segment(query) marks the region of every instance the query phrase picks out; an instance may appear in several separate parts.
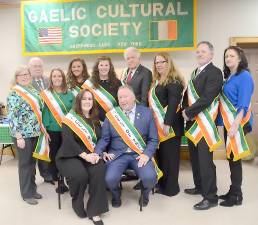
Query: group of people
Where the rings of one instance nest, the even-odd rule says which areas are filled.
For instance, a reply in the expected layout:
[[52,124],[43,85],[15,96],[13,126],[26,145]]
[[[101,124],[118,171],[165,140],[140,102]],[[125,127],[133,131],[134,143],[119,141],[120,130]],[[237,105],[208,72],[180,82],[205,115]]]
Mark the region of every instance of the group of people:
[[[143,196],[141,204],[146,207],[149,202],[149,192],[155,187],[155,192],[167,196],[173,196],[179,193],[180,189],[178,182],[181,138],[184,134],[188,139],[189,151],[193,174],[194,188],[184,189],[185,193],[193,195],[202,194],[203,200],[193,206],[197,210],[204,210],[218,205],[218,198],[222,199],[221,206],[242,205],[242,171],[241,158],[251,154],[244,135],[252,130],[252,117],[250,106],[254,85],[243,50],[235,46],[228,47],[224,53],[224,80],[221,70],[212,64],[213,47],[210,42],[204,41],[197,44],[196,55],[198,66],[194,71],[187,85],[182,75],[172,60],[170,54],[162,52],[155,55],[152,72],[140,63],[140,53],[138,49],[131,47],[125,50],[124,55],[127,66],[120,81],[110,58],[105,56],[99,57],[94,66],[90,77],[85,61],[79,58],[71,60],[66,77],[62,69],[56,68],[51,71],[49,79],[44,78],[42,59],[32,58],[27,66],[19,67],[15,73],[15,83],[8,97],[7,103],[11,134],[17,147],[20,190],[23,200],[30,204],[37,204],[42,195],[38,193],[35,181],[35,163],[44,160],[46,174],[44,181],[54,183],[60,174],[66,179],[56,191],[61,193],[68,191],[67,182],[72,199],[72,208],[80,218],[88,217],[97,225],[103,224],[100,215],[108,211],[107,189],[112,193],[112,207],[120,207],[122,203],[119,183],[124,172],[128,169],[134,170],[139,180]],[[222,142],[217,129],[217,125],[224,126],[224,135],[231,174],[231,184],[228,194],[217,196],[216,171],[213,161],[213,151]],[[89,196],[86,211],[84,205],[84,194],[89,184]]]

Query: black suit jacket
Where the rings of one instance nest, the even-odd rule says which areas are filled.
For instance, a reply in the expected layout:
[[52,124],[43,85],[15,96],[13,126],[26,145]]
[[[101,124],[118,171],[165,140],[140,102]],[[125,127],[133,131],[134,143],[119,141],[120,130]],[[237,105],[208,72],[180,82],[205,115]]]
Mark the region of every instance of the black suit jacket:
[[176,81],[177,82],[170,83],[164,86],[158,85],[155,90],[155,93],[160,102],[163,107],[167,106],[167,109],[164,120],[164,124],[167,125],[172,126],[177,137],[178,136],[182,136],[184,132],[184,121],[182,115],[182,109],[177,112],[178,106],[181,102],[183,92],[184,88],[183,85]]
[[[147,68],[141,65],[139,65],[137,69],[133,75],[132,79],[129,84],[133,89],[135,94],[136,98],[140,104],[147,106],[148,106],[148,94],[152,81],[152,72]],[[126,83],[127,75],[124,80],[124,83]],[[127,74],[129,70],[128,68],[127,72]]]
[[[185,112],[188,117],[188,118],[192,119],[210,105],[220,92],[222,88],[223,82],[223,76],[221,70],[213,65],[214,64],[210,63],[198,74],[196,78],[193,79],[193,84],[200,98],[193,104],[190,106],[188,105],[187,92],[185,92],[183,107],[185,108]],[[188,129],[193,123],[193,121],[188,121],[186,129]]]

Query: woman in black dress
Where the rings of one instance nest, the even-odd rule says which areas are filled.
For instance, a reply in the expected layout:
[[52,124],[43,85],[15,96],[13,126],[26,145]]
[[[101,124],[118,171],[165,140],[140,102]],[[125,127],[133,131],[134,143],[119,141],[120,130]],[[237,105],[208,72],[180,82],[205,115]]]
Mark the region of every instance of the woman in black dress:
[[163,171],[163,177],[159,180],[158,184],[159,189],[155,192],[169,196],[175,196],[180,190],[178,182],[179,169],[181,137],[184,131],[184,123],[180,108],[181,100],[184,88],[184,81],[181,74],[176,68],[169,54],[164,52],[163,52],[156,55],[154,59],[153,72],[153,83],[149,95],[149,104],[153,111],[156,124],[158,128],[159,138],[160,144],[156,154],[159,168]]
[[[110,57],[104,56],[100,56],[102,57],[99,57],[94,65],[91,78],[90,77],[90,81],[93,85],[93,89],[98,89],[102,88],[111,95],[113,99],[111,101],[113,100],[113,106],[117,106],[117,93],[118,89],[122,84],[120,80],[118,79],[113,65]],[[99,112],[99,118],[102,122],[104,121],[106,112],[113,108],[111,104],[111,107],[103,107],[103,106],[99,100],[100,99],[96,97],[95,99],[97,100]],[[105,99],[101,98],[102,101],[105,101]],[[107,105],[107,102],[103,102],[106,103]]]
[[[62,133],[62,137],[63,141],[60,149],[57,154],[56,161],[57,166],[61,174],[69,179],[69,187],[72,198],[72,206],[75,212],[79,217],[83,218],[87,216],[93,220],[94,224],[102,225],[103,223],[99,215],[108,211],[108,203],[105,185],[105,167],[104,163],[94,151],[95,145],[101,133],[99,121],[97,115],[97,106],[92,93],[87,90],[83,90],[77,95],[73,109],[67,114],[63,120]],[[86,212],[84,208],[84,196],[87,186],[89,183],[89,198],[87,203]]]

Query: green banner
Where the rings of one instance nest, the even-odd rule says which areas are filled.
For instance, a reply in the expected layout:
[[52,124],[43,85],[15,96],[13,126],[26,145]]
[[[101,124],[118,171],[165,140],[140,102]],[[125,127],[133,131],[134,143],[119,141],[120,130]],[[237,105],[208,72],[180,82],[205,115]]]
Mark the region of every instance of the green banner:
[[67,0],[59,1],[23,1],[21,8],[22,46],[24,55],[48,55],[109,53],[116,53],[123,52],[125,48],[133,46],[144,52],[169,51],[176,50],[190,50],[194,48],[196,44],[196,0],[102,0],[90,0],[86,1],[74,0]]

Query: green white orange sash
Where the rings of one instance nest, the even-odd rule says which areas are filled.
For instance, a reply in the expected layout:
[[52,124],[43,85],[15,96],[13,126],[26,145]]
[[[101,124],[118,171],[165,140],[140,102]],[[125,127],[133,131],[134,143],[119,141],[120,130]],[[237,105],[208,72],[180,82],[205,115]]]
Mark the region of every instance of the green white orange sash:
[[[203,136],[205,140],[211,151],[215,150],[221,143],[222,145],[222,141],[220,137],[216,126],[214,122],[217,116],[219,103],[218,98],[219,97],[216,97],[210,106],[205,109],[205,110],[201,112],[195,117],[195,121],[193,125],[191,127],[185,134],[185,136],[189,138],[196,146]],[[199,98],[199,97],[194,87],[192,80],[190,80],[187,91],[188,93],[188,98],[189,106],[190,106],[196,102]]]
[[90,90],[93,94],[96,100],[101,106],[105,111],[106,112],[107,112],[117,106],[117,103],[114,97],[100,85],[99,84],[99,88],[96,89],[91,81],[89,79],[87,80],[86,80],[82,86],[84,88]]
[[62,118],[68,113],[63,102],[62,101],[55,92],[51,92],[50,90],[43,90],[40,94],[41,97],[44,101],[51,112],[53,116],[61,128]]
[[175,136],[175,133],[172,127],[170,127],[169,132],[170,133],[166,136],[163,131],[164,121],[165,116],[167,108],[168,107],[163,108],[160,102],[155,93],[155,90],[158,84],[158,81],[156,81],[155,85],[150,89],[148,97],[149,101],[149,107],[152,109],[156,125],[158,130],[159,140],[161,142],[165,141]]
[[42,115],[41,110],[43,107],[43,103],[40,98],[38,94],[32,91],[28,88],[23,87],[19,85],[14,85],[13,90],[27,102],[31,107],[36,116],[37,120],[41,127],[41,133],[38,139],[38,140],[35,151],[33,153],[33,157],[42,160],[46,161],[50,161],[49,154],[49,147],[48,142],[44,133],[42,121]]
[[73,87],[75,88],[70,89],[74,96],[75,98],[81,90],[81,88],[77,86]]
[[94,131],[91,127],[91,126],[86,123],[81,116],[77,114],[72,110],[63,118],[63,123],[67,125],[69,127],[75,132],[82,141],[86,147],[90,152],[94,152],[97,141],[97,138]]
[[[106,116],[109,120],[110,122],[119,134],[123,140],[128,146],[131,149],[140,155],[140,154],[144,153],[145,147],[146,149],[146,144],[141,136],[133,124],[129,121],[128,117],[124,114],[120,107],[115,107],[106,114]],[[163,175],[162,171],[159,169],[153,157],[152,160],[154,164],[158,179],[162,177]]]
[[[230,158],[230,155],[232,151],[234,157],[233,160],[236,161],[251,154],[251,152],[248,145],[243,131],[243,127],[249,120],[251,116],[251,108],[250,105],[248,111],[246,115],[242,120],[238,128],[238,130],[236,134],[233,138],[228,137],[227,135],[226,147],[227,157]],[[233,123],[237,115],[237,111],[235,108],[226,96],[225,96],[223,92],[220,96],[220,102],[219,106],[220,110],[223,120],[224,126],[228,132]]]
[[122,85],[126,85],[127,84],[126,80],[127,78],[128,68],[125,68],[122,73],[121,80]]

